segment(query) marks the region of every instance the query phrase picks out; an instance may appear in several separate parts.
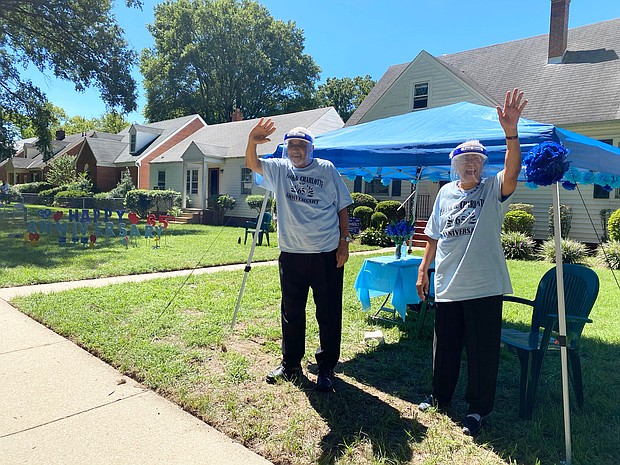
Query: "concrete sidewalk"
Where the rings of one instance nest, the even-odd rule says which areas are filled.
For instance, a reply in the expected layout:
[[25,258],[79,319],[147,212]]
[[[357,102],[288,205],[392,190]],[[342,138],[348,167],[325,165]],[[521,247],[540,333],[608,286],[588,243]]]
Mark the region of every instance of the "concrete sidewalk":
[[160,273],[155,275],[146,275],[7,289],[0,290],[0,464],[72,465],[76,464],[93,465],[161,464],[248,465],[271,463],[184,411],[180,408],[117,371],[105,363],[16,310],[5,299],[37,291],[56,291],[81,286],[95,286],[124,281],[134,281],[166,276],[175,273]]

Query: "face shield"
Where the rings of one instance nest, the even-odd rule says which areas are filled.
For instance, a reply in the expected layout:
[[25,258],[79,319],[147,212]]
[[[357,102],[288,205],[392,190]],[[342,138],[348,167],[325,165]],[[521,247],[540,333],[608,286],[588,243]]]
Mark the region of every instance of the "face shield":
[[302,168],[308,166],[312,160],[313,144],[313,137],[308,131],[302,128],[296,128],[285,135],[284,139],[283,158],[288,158],[296,168]]
[[459,181],[466,184],[473,183],[479,183],[482,179],[488,175],[487,170],[487,150],[481,144],[477,143],[473,145],[463,144],[452,151],[450,155],[451,163],[451,169],[450,176],[452,181]]

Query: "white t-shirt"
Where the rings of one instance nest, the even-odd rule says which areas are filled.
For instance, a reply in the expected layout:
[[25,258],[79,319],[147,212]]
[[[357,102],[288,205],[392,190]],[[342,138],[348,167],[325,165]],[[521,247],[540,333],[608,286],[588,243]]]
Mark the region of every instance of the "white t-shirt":
[[280,251],[297,253],[320,253],[334,250],[339,246],[340,234],[338,212],[352,203],[352,199],[344,182],[335,167],[330,161],[314,158],[308,166],[303,168],[296,168],[287,158],[261,159],[264,178],[268,187],[274,187],[278,220],[278,239]]
[[438,241],[435,262],[435,300],[440,301],[459,301],[512,293],[512,289],[500,238],[502,225],[509,203],[501,196],[501,172],[494,176],[483,179],[479,185],[467,191],[460,190],[455,182],[448,183],[440,189],[430,218],[425,229],[425,234]]

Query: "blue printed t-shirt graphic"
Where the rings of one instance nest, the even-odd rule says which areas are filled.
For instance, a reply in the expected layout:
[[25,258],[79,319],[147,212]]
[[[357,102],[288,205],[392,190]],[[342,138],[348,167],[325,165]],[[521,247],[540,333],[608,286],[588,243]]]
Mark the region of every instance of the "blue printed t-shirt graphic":
[[[481,210],[484,204],[484,198],[479,199],[463,200],[443,208],[447,211],[441,213],[445,213],[447,217],[445,226],[441,233],[442,238],[466,235],[472,235]],[[480,185],[471,191],[480,189]]]
[[459,301],[510,293],[512,290],[500,238],[500,234],[504,216],[509,204],[508,199],[502,199],[501,190],[502,173],[483,179],[479,185],[467,191],[461,191],[454,182],[445,185],[440,191],[424,232],[433,239],[438,240],[435,261],[435,295],[437,301]]
[[278,239],[279,247],[283,252],[302,253],[316,253],[333,251],[338,247],[340,239],[338,212],[352,203],[351,197],[340,175],[332,163],[315,157],[307,167],[297,168],[287,159],[272,159],[262,160],[263,176],[267,185],[272,186],[275,192],[278,220]]
[[319,200],[315,194],[315,185],[318,188],[323,188],[324,181],[320,179],[317,179],[306,176],[300,176],[290,173],[286,175],[291,181],[290,191],[286,194],[287,198],[293,201],[298,201],[313,204],[318,204]]

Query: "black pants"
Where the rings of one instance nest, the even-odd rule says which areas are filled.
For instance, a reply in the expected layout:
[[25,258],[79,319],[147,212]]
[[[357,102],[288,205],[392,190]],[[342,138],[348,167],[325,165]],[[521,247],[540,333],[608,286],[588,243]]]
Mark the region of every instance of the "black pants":
[[454,393],[459,375],[462,349],[466,349],[468,369],[468,378],[466,399],[469,404],[468,413],[476,413],[482,416],[489,414],[493,409],[499,364],[502,315],[502,296],[493,296],[484,298],[455,302],[437,302],[436,309],[434,342],[433,349],[433,395],[440,402],[449,404]]
[[316,316],[319,327],[320,343],[315,355],[320,370],[329,370],[335,367],[339,359],[342,327],[342,296],[344,267],[336,268],[336,251],[313,254],[280,253],[279,268],[282,293],[281,311],[283,366],[288,367],[299,367],[305,352],[306,305],[309,289],[312,288],[314,301],[316,306]]

